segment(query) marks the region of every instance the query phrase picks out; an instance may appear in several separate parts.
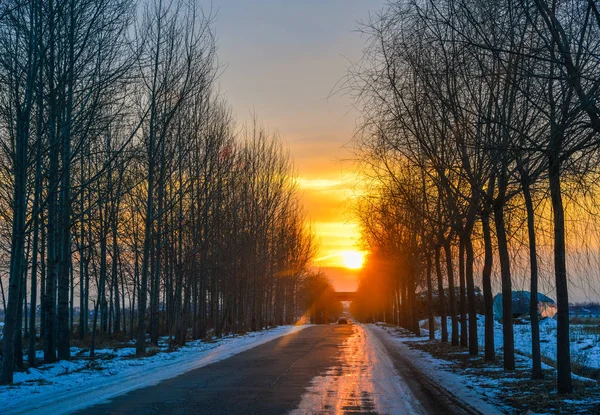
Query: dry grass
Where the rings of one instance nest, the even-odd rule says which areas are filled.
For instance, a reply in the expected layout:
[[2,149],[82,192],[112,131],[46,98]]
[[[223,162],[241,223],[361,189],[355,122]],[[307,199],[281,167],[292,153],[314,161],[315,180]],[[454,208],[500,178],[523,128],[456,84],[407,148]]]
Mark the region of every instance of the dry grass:
[[[111,349],[115,350],[123,348],[132,347],[132,346],[129,342],[128,344],[129,338],[126,333],[116,333],[110,334],[97,332],[95,340],[95,349]],[[82,340],[74,336],[71,341],[71,346],[87,350],[91,347],[91,336],[88,335]]]
[[149,347],[151,348],[147,348],[146,351],[145,356],[147,357],[154,356],[160,353],[161,351],[159,348],[155,347]]
[[575,316],[570,318],[570,324],[577,325],[593,325],[600,326],[600,317],[590,316]]

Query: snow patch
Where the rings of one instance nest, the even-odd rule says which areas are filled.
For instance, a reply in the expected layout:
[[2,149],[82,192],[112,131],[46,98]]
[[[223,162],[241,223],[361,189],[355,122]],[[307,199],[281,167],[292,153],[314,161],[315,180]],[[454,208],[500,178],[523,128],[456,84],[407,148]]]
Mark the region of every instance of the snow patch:
[[383,327],[373,325],[369,325],[369,330],[378,331],[387,342],[391,342],[399,351],[418,367],[419,371],[448,391],[460,400],[472,406],[487,415],[502,415],[501,411],[493,405],[481,399],[482,395],[480,390],[473,383],[470,379],[445,370],[447,366],[447,362],[434,358],[430,355],[424,352],[417,350],[411,348],[403,343],[409,343],[413,341],[420,341],[427,340],[422,337],[396,337]]

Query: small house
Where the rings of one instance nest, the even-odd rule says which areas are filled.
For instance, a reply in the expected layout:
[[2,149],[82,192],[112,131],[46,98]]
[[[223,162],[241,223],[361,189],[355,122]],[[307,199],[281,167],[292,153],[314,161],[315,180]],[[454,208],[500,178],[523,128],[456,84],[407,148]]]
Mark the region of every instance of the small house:
[[[525,315],[529,315],[531,293],[527,291],[512,291],[512,306],[513,318],[519,317]],[[538,315],[541,318],[552,318],[557,313],[557,309],[555,301],[548,297],[538,292],[538,305],[537,303]],[[495,320],[501,320],[503,315],[502,294],[500,293],[494,297],[493,306]]]

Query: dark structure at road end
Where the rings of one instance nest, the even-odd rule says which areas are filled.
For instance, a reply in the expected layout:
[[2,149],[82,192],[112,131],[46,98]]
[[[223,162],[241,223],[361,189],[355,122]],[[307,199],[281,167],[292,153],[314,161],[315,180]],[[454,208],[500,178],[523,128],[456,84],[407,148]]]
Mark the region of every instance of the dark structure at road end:
[[337,301],[352,301],[356,299],[356,292],[335,292],[335,297]]

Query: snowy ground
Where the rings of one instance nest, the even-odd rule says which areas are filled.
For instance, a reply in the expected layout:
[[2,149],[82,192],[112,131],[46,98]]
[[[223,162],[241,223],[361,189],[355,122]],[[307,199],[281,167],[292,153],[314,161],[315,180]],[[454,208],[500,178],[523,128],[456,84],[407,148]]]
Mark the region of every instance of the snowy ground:
[[[573,362],[592,369],[600,369],[600,332],[597,325],[570,324],[571,358]],[[555,319],[547,318],[540,321],[540,346],[542,356],[551,361],[556,361],[556,331],[557,323]],[[525,356],[531,356],[531,328],[529,324],[514,324],[515,351]],[[499,354],[503,346],[502,324],[494,321],[494,335],[495,348]],[[478,315],[478,343],[482,349],[484,345],[484,328],[485,320],[484,316]],[[437,339],[441,339],[441,320],[437,316],[435,325],[437,329],[435,335]],[[451,333],[451,321],[447,319],[448,333]],[[427,327],[427,320],[421,320],[422,329]]]
[[480,394],[464,377],[451,372],[443,361],[434,358],[428,354],[412,348],[406,345],[420,338],[412,336],[398,336],[398,332],[385,326],[369,325],[369,330],[371,333],[378,332],[389,342],[404,356],[422,373],[436,384],[447,391],[456,398],[478,410],[482,413],[488,415],[495,415],[502,414],[502,411],[497,407],[495,402],[489,400],[487,394]]
[[[96,351],[101,359],[91,360],[83,358],[47,365],[21,373],[15,373],[13,386],[0,387],[0,414],[55,414],[70,413],[107,400],[135,389],[154,385],[162,381],[224,359],[275,339],[301,330],[307,326],[284,326],[265,331],[234,337],[226,337],[210,343],[194,341],[174,352],[160,352],[152,356],[139,359],[134,358],[135,351],[133,347],[113,350],[107,349]],[[76,355],[81,351],[74,348],[72,352]]]
[[[530,350],[530,325],[515,325],[516,370],[512,372],[505,372],[502,367],[502,325],[495,322],[495,345],[497,359],[495,363],[483,362],[484,316],[478,316],[478,335],[481,348],[479,356],[475,357],[469,356],[467,350],[440,343],[441,330],[437,319],[436,341],[430,343],[427,330],[422,330],[422,336],[415,336],[407,331],[399,328],[381,324],[381,328],[395,337],[397,342],[409,347],[421,359],[433,368],[434,377],[437,371],[452,371],[459,377],[456,383],[510,414],[577,414],[600,413],[600,389],[598,382],[579,376],[573,375],[575,393],[569,396],[560,396],[556,394],[556,371],[552,366],[543,363],[545,380],[541,381],[530,380],[531,367]],[[572,325],[571,343],[572,363],[585,362],[593,371],[598,369],[598,351],[600,346],[594,329]],[[547,318],[540,323],[542,353],[546,362],[552,363],[556,355],[556,321]],[[423,320],[420,325],[427,328],[427,321]],[[451,328],[448,320],[449,332]]]

